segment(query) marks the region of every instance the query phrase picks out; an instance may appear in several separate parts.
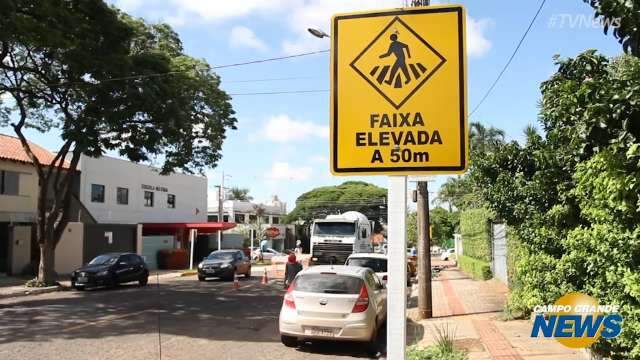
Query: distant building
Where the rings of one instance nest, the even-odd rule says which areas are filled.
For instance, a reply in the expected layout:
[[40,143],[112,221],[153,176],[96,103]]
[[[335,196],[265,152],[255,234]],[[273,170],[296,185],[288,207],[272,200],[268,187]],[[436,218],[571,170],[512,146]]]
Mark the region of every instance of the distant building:
[[[257,213],[259,208],[265,209],[260,222],[262,224],[280,224],[283,217],[287,214],[286,207],[286,203],[280,201],[278,197],[274,195],[269,203],[264,204],[260,204],[249,201],[237,200],[223,200],[223,222],[233,222],[237,224],[250,224],[258,222]],[[217,223],[219,215],[219,211],[217,202],[208,208],[208,221]]]

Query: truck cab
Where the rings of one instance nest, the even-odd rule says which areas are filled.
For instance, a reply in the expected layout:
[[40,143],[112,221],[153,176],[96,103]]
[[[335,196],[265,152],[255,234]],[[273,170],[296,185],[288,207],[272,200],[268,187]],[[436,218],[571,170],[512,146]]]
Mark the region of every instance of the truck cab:
[[351,211],[338,215],[329,215],[324,219],[318,219],[314,221],[311,231],[311,259],[314,264],[343,264],[352,253],[372,252],[371,236],[373,229],[373,222],[368,220],[364,215],[358,212]]

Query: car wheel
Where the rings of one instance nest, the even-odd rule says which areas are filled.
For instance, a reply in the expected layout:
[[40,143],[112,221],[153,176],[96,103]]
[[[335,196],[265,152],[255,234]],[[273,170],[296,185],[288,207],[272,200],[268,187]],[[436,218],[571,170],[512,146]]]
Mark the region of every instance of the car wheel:
[[236,269],[234,267],[234,269],[230,274],[225,277],[224,278],[225,281],[233,281],[235,277],[236,273]]
[[298,339],[295,337],[288,336],[284,335],[281,335],[281,343],[287,347],[293,348],[298,346]]
[[450,258],[446,257],[445,256],[444,261],[448,261],[449,259]]
[[139,280],[139,285],[142,286],[146,286],[148,283],[148,275],[145,276]]
[[201,275],[198,275],[198,280],[201,281],[205,281],[206,279],[206,277]]
[[246,278],[250,278],[251,276],[251,267],[249,267],[247,273],[245,274]]

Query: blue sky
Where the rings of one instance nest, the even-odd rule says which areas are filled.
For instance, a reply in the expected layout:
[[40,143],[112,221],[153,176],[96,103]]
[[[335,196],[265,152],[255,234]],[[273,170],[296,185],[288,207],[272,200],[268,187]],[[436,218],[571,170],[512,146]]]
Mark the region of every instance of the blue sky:
[[[220,181],[222,171],[229,175],[225,185],[247,187],[258,201],[265,201],[275,194],[288,203],[291,210],[298,195],[315,187],[359,178],[386,187],[387,179],[381,176],[356,178],[331,176],[328,169],[329,93],[321,92],[303,94],[234,96],[232,103],[237,113],[238,130],[229,132],[223,148],[223,158],[216,169],[207,171],[211,192]],[[329,40],[313,38],[306,31],[307,26],[329,30],[330,15],[337,12],[402,6],[403,0],[348,1],[328,0],[245,0],[241,1],[201,0],[110,0],[117,6],[129,13],[152,22],[168,21],[180,35],[187,53],[195,57],[204,58],[213,66],[329,48]],[[505,129],[508,139],[520,140],[523,128],[528,124],[536,124],[539,84],[555,72],[552,55],[573,56],[591,47],[611,56],[621,53],[620,47],[612,36],[605,36],[599,26],[591,22],[592,9],[580,0],[549,0],[513,62],[491,95],[470,120]],[[473,109],[507,60],[539,5],[539,1],[468,0],[459,2],[467,7],[468,54],[468,108]],[[329,88],[329,53],[288,60],[220,69],[223,89],[232,94],[272,91],[321,90]],[[53,135],[30,133],[31,140],[55,151],[61,140]],[[438,176],[430,190],[435,190],[446,177]],[[0,132],[11,134],[10,129],[4,128]]]

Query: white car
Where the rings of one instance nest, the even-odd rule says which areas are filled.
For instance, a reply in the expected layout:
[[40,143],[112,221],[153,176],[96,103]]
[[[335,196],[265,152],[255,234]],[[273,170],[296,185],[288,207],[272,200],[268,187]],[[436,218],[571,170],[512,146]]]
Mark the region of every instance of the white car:
[[[387,269],[388,263],[388,255],[375,253],[355,253],[350,255],[345,263],[348,266],[353,266],[366,267],[372,269],[383,282],[386,285],[388,281],[388,273]],[[409,268],[407,268],[407,286],[411,286],[411,278]]]
[[288,347],[296,347],[301,340],[314,339],[355,341],[368,342],[373,352],[377,347],[377,335],[380,327],[386,319],[387,309],[387,291],[385,286],[370,268],[335,265],[321,265],[308,268],[300,272],[286,292],[279,318],[279,329],[282,343]]
[[443,251],[440,257],[441,260],[446,261],[450,259],[455,259],[455,249],[448,249]]
[[267,250],[263,252],[259,249],[256,250],[253,254],[252,259],[255,260],[259,259],[261,254],[262,254],[262,259],[265,260],[270,260],[275,256],[284,256],[286,255],[276,250],[269,248]]

